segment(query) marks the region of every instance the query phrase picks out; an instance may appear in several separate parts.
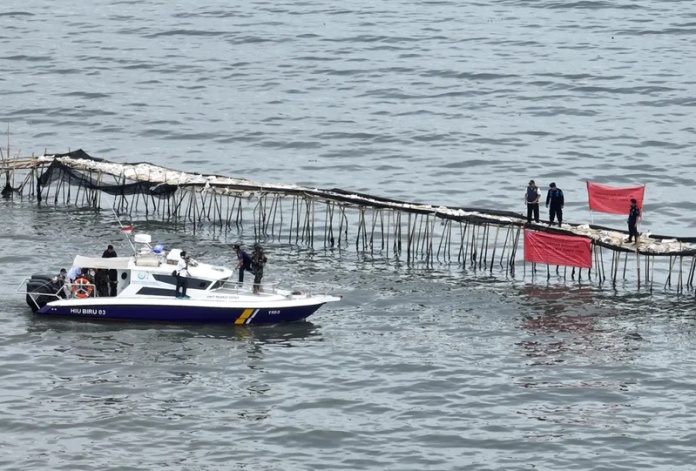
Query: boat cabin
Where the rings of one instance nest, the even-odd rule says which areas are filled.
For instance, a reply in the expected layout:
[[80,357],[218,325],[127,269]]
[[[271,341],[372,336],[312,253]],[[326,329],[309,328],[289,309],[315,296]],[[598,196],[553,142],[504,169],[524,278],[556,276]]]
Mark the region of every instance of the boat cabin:
[[[150,244],[151,238],[146,234],[137,234],[134,238],[134,247],[135,255],[130,257],[102,258],[87,257],[78,255],[74,260],[73,267],[79,267],[83,269],[114,270],[117,275],[117,296],[122,297],[142,296],[155,297],[175,297],[176,279],[174,272],[181,257],[181,249],[172,249],[165,255],[163,245],[157,245],[153,248]],[[188,292],[197,297],[206,297],[206,292],[221,289],[233,273],[230,269],[197,262],[191,258],[189,266]]]

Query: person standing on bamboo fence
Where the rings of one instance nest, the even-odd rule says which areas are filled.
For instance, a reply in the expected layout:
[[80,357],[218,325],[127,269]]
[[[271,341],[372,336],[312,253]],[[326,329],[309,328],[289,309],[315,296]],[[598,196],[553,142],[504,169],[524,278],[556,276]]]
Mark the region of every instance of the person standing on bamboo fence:
[[638,245],[639,239],[639,235],[637,227],[638,222],[641,212],[637,205],[637,199],[631,199],[631,205],[629,211],[628,222],[628,226],[629,236],[626,243],[631,243],[635,236],[635,244]]
[[562,225],[564,202],[564,195],[562,190],[556,187],[556,183],[551,183],[548,192],[546,200],[546,207],[550,209],[549,217],[550,225],[553,225],[555,218],[557,217],[559,226],[563,226]]
[[540,222],[539,221],[539,208],[540,192],[538,188],[535,184],[534,180],[530,180],[529,185],[526,192],[525,198],[525,202],[527,206],[527,223],[531,225],[532,217],[533,216],[536,223]]

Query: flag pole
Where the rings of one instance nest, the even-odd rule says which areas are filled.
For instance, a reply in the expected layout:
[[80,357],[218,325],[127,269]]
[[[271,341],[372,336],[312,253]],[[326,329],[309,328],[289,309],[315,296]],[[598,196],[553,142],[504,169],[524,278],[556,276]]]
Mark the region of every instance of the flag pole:
[[644,184],[643,187],[644,189],[643,194],[643,198],[641,202],[641,205],[639,218],[637,222],[637,228],[636,228],[639,234],[640,234],[640,227],[642,223],[644,208],[645,192],[647,185],[648,184]]
[[[121,230],[125,228],[124,227],[117,213],[114,208],[115,202],[115,200],[112,200],[112,204],[109,205],[109,206],[115,217],[119,225]],[[123,231],[121,231],[126,237],[133,251],[134,255],[137,255],[137,253],[134,245],[130,238],[130,236],[127,232]],[[107,202],[108,204],[108,199]]]
[[591,217],[591,224],[594,225],[594,212],[591,205],[590,185],[590,184],[589,180],[586,180],[586,187],[588,194],[588,205]]

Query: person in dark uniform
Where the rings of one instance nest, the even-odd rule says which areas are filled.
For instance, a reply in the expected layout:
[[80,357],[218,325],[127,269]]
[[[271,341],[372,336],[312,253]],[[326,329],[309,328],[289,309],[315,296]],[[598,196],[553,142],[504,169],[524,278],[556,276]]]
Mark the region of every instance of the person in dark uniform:
[[[109,296],[114,297],[117,295],[118,276],[118,272],[114,269],[110,269],[108,272],[109,283],[110,291]],[[102,258],[116,258],[117,254],[114,249],[112,245],[108,245],[107,249],[103,253]]]
[[525,200],[527,207],[527,223],[530,224],[532,219],[533,214],[535,222],[539,223],[539,205],[540,193],[538,188],[535,184],[534,180],[530,180],[526,193]]
[[239,283],[243,283],[244,279],[244,272],[248,271],[253,274],[254,272],[251,265],[252,260],[248,253],[241,249],[240,245],[236,244],[233,247],[238,259],[238,263],[234,270],[239,270]]
[[110,292],[109,280],[107,270],[101,269],[95,269],[95,282],[97,294],[101,297],[108,297]]
[[263,276],[264,267],[267,262],[267,257],[266,257],[262,247],[257,243],[254,247],[254,251],[251,256],[253,270],[255,276],[254,280],[253,293],[257,294],[261,292],[261,283]]
[[635,236],[635,244],[637,245],[639,241],[639,236],[637,228],[637,224],[641,213],[639,208],[637,206],[637,199],[631,199],[631,205],[629,211],[628,221],[628,226],[629,236],[627,242],[630,244]]
[[557,188],[555,183],[551,183],[550,188],[547,195],[546,202],[546,207],[550,209],[550,224],[553,224],[556,217],[558,218],[558,222],[560,227],[562,225],[564,201],[564,195],[561,189]]

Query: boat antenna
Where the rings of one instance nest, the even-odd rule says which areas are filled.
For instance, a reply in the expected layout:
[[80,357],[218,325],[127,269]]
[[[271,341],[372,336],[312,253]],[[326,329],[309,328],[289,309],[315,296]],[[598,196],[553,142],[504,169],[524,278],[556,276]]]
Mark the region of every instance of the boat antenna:
[[132,230],[132,224],[128,226],[124,227],[114,207],[115,205],[115,198],[110,205],[110,208],[114,215],[120,227],[120,232],[124,234],[130,245],[133,251],[134,255],[137,255],[136,249],[130,237],[130,233]]

